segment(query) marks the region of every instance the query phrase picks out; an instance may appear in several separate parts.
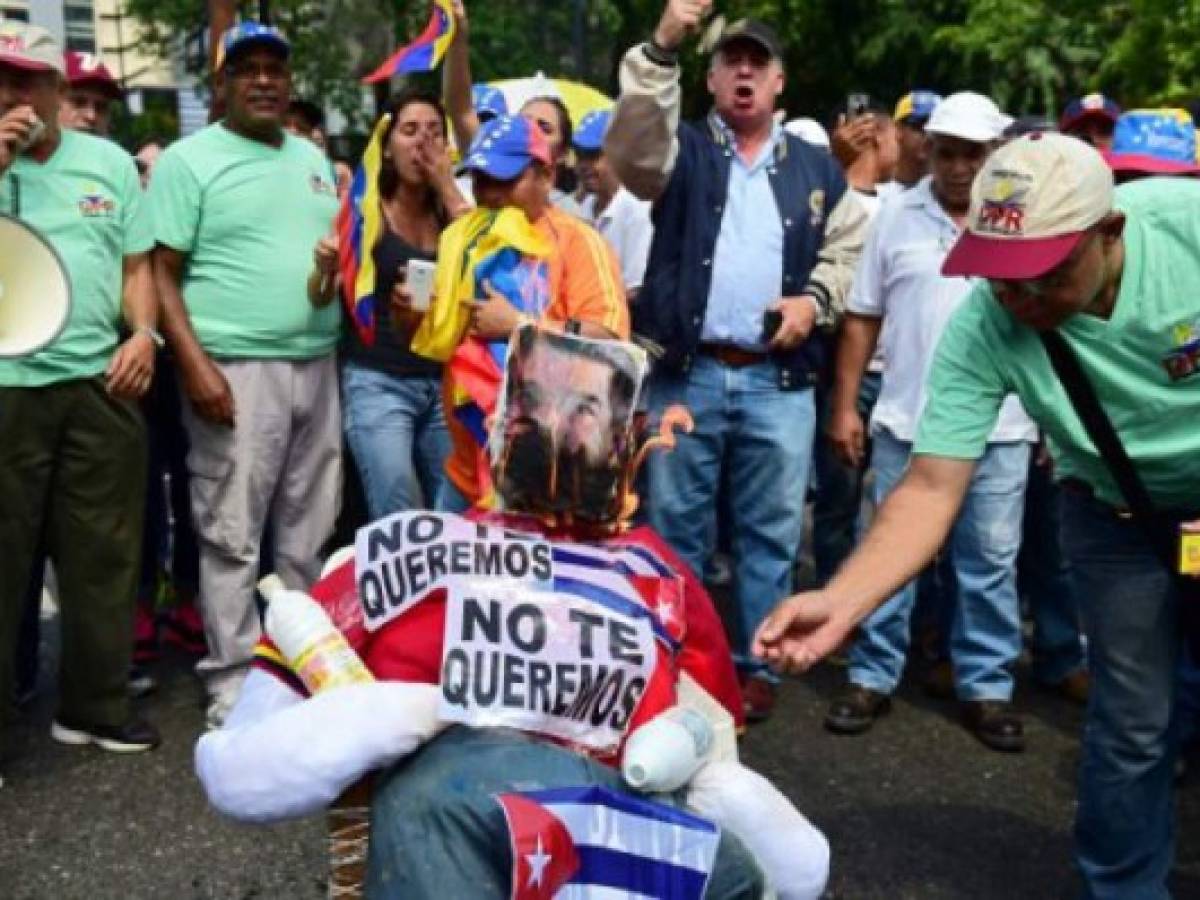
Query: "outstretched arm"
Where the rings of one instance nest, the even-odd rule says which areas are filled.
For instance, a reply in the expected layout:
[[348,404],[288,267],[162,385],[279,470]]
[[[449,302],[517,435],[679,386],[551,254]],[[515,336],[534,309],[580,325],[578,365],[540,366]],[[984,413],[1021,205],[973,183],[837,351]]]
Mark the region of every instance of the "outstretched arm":
[[836,649],[862,620],[925,567],[946,539],[969,486],[975,466],[975,461],[917,454],[912,458],[908,472],[882,506],[861,545],[824,590],[797,594],[781,602],[756,632],[753,653],[780,671],[805,671]]
[[463,0],[452,0],[456,24],[456,34],[446,53],[443,69],[443,98],[457,147],[464,156],[480,126],[478,117],[474,110],[472,99],[472,77],[469,59],[469,21]]
[[665,189],[674,170],[679,148],[677,134],[681,107],[680,70],[676,57],[686,35],[698,29],[712,4],[711,0],[668,0],[651,44],[641,44],[627,51],[620,69],[621,94],[605,141],[605,153],[624,186],[642,200],[656,200]]

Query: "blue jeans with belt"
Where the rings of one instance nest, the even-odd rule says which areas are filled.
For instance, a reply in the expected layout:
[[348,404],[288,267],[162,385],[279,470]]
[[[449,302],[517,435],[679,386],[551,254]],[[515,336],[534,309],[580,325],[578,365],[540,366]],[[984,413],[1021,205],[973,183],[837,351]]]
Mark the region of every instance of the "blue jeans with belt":
[[[978,463],[967,495],[952,530],[949,545],[957,588],[949,648],[954,667],[957,695],[964,700],[1009,700],[1013,689],[1012,668],[1020,653],[1021,637],[1015,579],[1015,562],[1020,542],[1023,501],[1030,450],[1027,443],[992,443]],[[880,693],[891,694],[900,681],[910,641],[910,620],[916,596],[916,580],[905,586],[863,622],[849,655],[848,681]],[[906,472],[912,445],[882,430],[874,438],[875,501],[881,504]]]
[[403,377],[348,362],[343,373],[343,410],[345,435],[361,476],[371,520],[402,510],[433,507],[444,480],[443,464],[450,451],[450,441],[443,414],[440,378],[433,376]]
[[1091,687],[1084,729],[1075,835],[1078,864],[1085,882],[1085,896],[1094,900],[1168,900],[1167,880],[1174,851],[1173,768],[1177,747],[1173,710],[1181,632],[1176,621],[1180,599],[1172,578],[1137,524],[1117,517],[1110,508],[1087,496],[1063,493],[1063,537],[1088,642]]
[[781,390],[777,365],[769,361],[734,367],[715,358],[701,354],[687,374],[655,373],[649,388],[649,408],[653,422],[669,404],[683,404],[690,410],[696,425],[691,435],[679,435],[676,450],[651,454],[649,463],[647,515],[651,525],[695,572],[702,573],[715,544],[716,500],[723,466],[727,469],[732,519],[732,547],[735,563],[735,589],[731,644],[740,670],[762,677],[770,677],[768,669],[750,655],[750,643],[758,626],[774,606],[792,591],[792,566],[800,542],[815,428],[815,409],[812,389]]

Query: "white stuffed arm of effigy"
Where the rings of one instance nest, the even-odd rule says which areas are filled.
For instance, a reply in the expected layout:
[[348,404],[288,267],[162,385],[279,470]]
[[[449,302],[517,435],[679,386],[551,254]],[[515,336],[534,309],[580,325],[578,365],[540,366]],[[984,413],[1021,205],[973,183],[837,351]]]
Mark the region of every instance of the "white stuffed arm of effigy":
[[703,765],[689,783],[686,802],[689,808],[737,836],[756,859],[774,893],[782,900],[818,900],[823,894],[828,881],[830,866],[830,847],[823,834],[766,778],[736,761],[720,760]]
[[268,673],[253,669],[244,683],[241,695],[224,728],[202,735],[195,750],[196,771],[211,804],[225,815],[246,822],[270,822],[306,815],[327,807],[350,785],[370,771],[387,766],[413,752],[446,727],[437,718],[439,691],[435,685],[394,682],[380,682],[350,685],[305,699]]

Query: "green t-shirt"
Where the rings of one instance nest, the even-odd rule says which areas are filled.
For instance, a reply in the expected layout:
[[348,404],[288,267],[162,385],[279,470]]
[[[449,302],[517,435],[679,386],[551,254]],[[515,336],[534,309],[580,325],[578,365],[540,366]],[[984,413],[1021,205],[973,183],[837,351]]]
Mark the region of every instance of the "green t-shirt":
[[[1059,329],[1074,351],[1156,505],[1162,508],[1200,509],[1200,182],[1177,178],[1153,178],[1119,187],[1115,206],[1126,213],[1124,273],[1112,318],[1107,321],[1085,314],[1076,315]],[[979,286],[956,314],[941,339],[929,378],[928,399],[915,444],[916,453],[971,459],[981,457],[1005,393],[1014,391],[1049,439],[1058,478],[1075,478],[1090,484],[1104,500],[1115,505],[1126,505],[1063,389],[1035,332],[1015,321],[996,301],[986,283]]]
[[187,254],[182,291],[193,329],[205,351],[217,358],[260,358],[309,359],[331,352],[338,341],[341,315],[337,303],[315,309],[307,297],[306,284],[313,265],[313,248],[320,238],[330,233],[338,204],[331,165],[314,144],[288,134],[279,148],[242,137],[217,123],[167,148],[155,166],[150,191],[156,242]]
[[140,183],[132,158],[114,142],[63,129],[60,147],[42,164],[20,155],[0,178],[0,212],[12,215],[19,205],[19,219],[37,230],[54,247],[68,272],[72,304],[64,331],[43,350],[22,359],[0,359],[0,385],[34,387],[93,376],[105,371],[117,345],[122,312],[123,258],[146,252],[153,246],[152,229],[142,201]]

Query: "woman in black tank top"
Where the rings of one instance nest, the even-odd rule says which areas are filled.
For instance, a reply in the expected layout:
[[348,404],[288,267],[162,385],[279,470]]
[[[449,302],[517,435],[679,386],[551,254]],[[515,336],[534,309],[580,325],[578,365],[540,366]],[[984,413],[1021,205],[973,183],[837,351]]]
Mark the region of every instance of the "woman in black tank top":
[[444,480],[443,465],[450,448],[441,401],[441,366],[412,352],[411,341],[423,315],[413,310],[404,277],[408,263],[415,259],[435,261],[439,235],[451,219],[471,208],[455,187],[447,149],[445,114],[435,94],[412,90],[400,94],[390,106],[391,121],[382,134],[383,162],[378,181],[382,230],[372,252],[376,274],[374,297],[375,323],[373,342],[352,328],[343,350],[343,404],[346,439],[362,477],[370,518],[375,519],[400,510],[432,506]]

